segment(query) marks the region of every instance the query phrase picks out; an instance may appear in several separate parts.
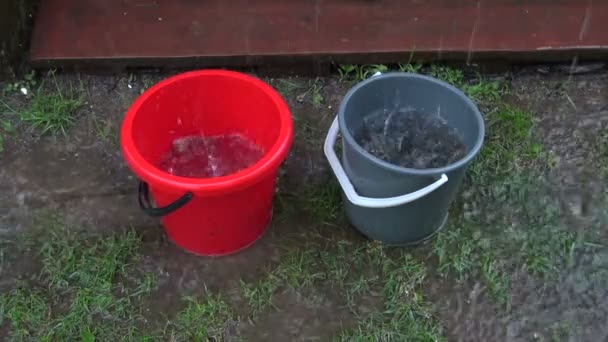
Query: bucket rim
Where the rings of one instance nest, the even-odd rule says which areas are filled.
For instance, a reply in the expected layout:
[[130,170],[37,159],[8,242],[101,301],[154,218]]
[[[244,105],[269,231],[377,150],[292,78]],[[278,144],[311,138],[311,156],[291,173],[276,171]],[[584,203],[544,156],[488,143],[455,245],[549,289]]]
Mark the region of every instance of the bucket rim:
[[[375,164],[389,170],[402,174],[426,176],[447,173],[465,166],[479,153],[483,144],[485,135],[485,125],[483,117],[476,104],[465,94],[462,91],[450,84],[433,77],[413,73],[401,72],[390,72],[375,76],[360,82],[349,90],[342,100],[339,107],[338,116],[340,131],[343,138],[359,153]],[[364,87],[370,84],[388,78],[405,78],[419,80],[436,84],[456,94],[471,108],[479,126],[479,133],[474,145],[467,153],[464,157],[455,162],[439,168],[435,168],[419,169],[404,167],[389,163],[373,155],[362,147],[357,142],[346,126],[345,112],[346,106],[352,96]]]
[[[125,159],[134,173],[146,182],[172,192],[181,191],[191,191],[211,195],[215,194],[232,192],[260,181],[266,176],[277,169],[287,156],[293,140],[293,125],[289,108],[279,93],[268,84],[257,78],[240,72],[218,69],[207,69],[181,73],[165,79],[155,84],[138,97],[128,109],[121,128],[121,149]],[[192,178],[176,176],[163,171],[159,168],[146,160],[138,150],[131,134],[135,117],[143,104],[150,98],[166,87],[186,79],[203,77],[216,76],[230,78],[249,83],[262,91],[272,102],[279,112],[280,124],[279,133],[274,143],[266,152],[262,158],[252,165],[235,173],[220,177],[206,178]]]

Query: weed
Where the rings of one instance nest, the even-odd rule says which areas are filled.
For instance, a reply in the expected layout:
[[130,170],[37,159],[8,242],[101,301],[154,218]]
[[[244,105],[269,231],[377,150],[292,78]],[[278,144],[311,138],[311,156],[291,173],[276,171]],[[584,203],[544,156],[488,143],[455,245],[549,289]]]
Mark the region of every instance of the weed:
[[221,297],[212,295],[202,299],[186,298],[187,304],[186,308],[178,314],[173,325],[171,340],[188,341],[223,341],[227,325],[235,320],[235,316],[230,307]]
[[[0,98],[0,106],[1,104],[0,111],[0,153],[4,151],[4,147],[6,139],[16,130],[11,120],[11,116],[17,114],[17,111],[14,109],[7,103]],[[8,113],[7,113],[3,110],[8,110]]]
[[353,280],[344,284],[344,295],[346,302],[347,306],[353,310],[356,305],[357,297],[363,294],[370,292],[373,288],[380,280],[379,276],[365,273],[360,275]]
[[478,76],[477,81],[471,84],[467,84],[462,87],[465,93],[474,100],[482,103],[493,102],[499,101],[505,91],[504,91],[503,87],[500,82],[496,81],[488,81],[484,80],[481,76]]
[[324,274],[318,270],[315,255],[315,251],[311,250],[305,251],[293,251],[288,253],[277,267],[269,272],[264,278],[254,283],[248,283],[241,281],[241,292],[247,301],[253,317],[254,317],[273,306],[272,299],[275,293],[280,287],[287,286],[297,291],[299,291],[311,288],[316,282],[324,278]]
[[91,245],[76,245],[75,242],[79,241],[78,233],[74,233],[55,222],[55,227],[51,226],[47,241],[43,243],[40,253],[42,257],[42,273],[53,290],[64,291],[71,287],[82,288],[94,288],[102,292],[111,290],[116,276],[124,272],[128,266],[127,262],[136,254],[139,239],[132,231],[122,235],[104,238]]
[[[439,264],[438,270],[441,275],[445,277],[449,274],[454,272],[459,282],[463,282],[468,279],[470,275],[476,267],[476,247],[473,240],[467,235],[462,235],[462,229],[452,229],[439,235],[433,246],[433,253],[437,256]],[[454,246],[456,246],[454,251]]]
[[465,81],[464,74],[460,69],[450,68],[450,67],[433,64],[431,67],[429,74],[431,76],[444,81],[457,87],[462,87]]
[[550,326],[551,340],[553,342],[559,342],[568,341],[572,334],[575,327],[572,322],[557,322]]
[[309,119],[305,117],[296,117],[294,119],[296,142],[303,144],[305,149],[309,150],[311,146],[318,146],[321,142],[323,138],[323,132],[319,127],[318,123],[311,123]]
[[116,130],[114,126],[110,120],[100,119],[95,119],[94,123],[96,135],[100,140],[105,141],[111,144],[111,146],[118,147],[120,144],[120,139],[118,130]]
[[426,277],[426,269],[422,263],[415,261],[410,255],[406,255],[395,262],[389,259],[384,265],[383,274],[385,278],[384,289],[385,306],[387,310],[396,311],[403,302],[411,301],[416,296],[415,292],[418,287],[422,284]]
[[421,73],[424,66],[422,63],[408,63],[406,64],[400,64],[398,65],[399,71],[403,72],[414,73]]
[[11,293],[0,296],[0,323],[2,323],[3,318],[7,319],[10,324],[12,337],[17,340],[29,340],[40,339],[44,340],[44,337],[49,329],[49,316],[51,310],[45,296],[36,291],[21,288],[11,292]]
[[304,194],[303,207],[316,221],[325,224],[330,224],[340,217],[341,209],[342,211],[341,196],[341,190],[339,185],[335,180],[330,180],[325,184],[317,186],[311,186],[304,190]]
[[74,112],[82,105],[82,99],[69,98],[65,97],[59,92],[52,94],[46,94],[39,92],[34,97],[28,108],[20,113],[20,119],[25,122],[30,124],[35,128],[40,129],[42,134],[49,132],[55,134],[60,132],[66,135],[67,128],[73,124],[75,120],[73,116]]
[[269,274],[266,278],[259,281],[253,284],[249,284],[241,281],[241,290],[245,299],[246,299],[254,317],[263,312],[270,307],[273,306],[272,301],[273,295],[280,285],[279,279],[273,274]]
[[340,76],[340,80],[344,82],[347,81],[354,81],[356,82],[364,80],[378,72],[383,73],[389,71],[388,66],[380,64],[366,65],[354,65],[350,64],[348,65],[339,65],[338,70]]
[[287,79],[277,79],[273,82],[277,90],[283,97],[288,98],[294,95],[299,92],[303,91],[307,89],[307,85],[305,81],[301,79],[293,78]]
[[442,334],[442,328],[433,316],[432,311],[422,295],[418,291],[426,276],[426,271],[423,265],[415,260],[410,256],[406,254],[399,259],[384,259],[381,276],[385,280],[383,286],[384,308],[382,312],[376,313],[359,322],[358,327],[350,331],[346,331],[339,337],[338,341],[443,341],[445,340]]
[[80,95],[77,96],[75,90],[71,87],[68,93],[63,92],[57,81],[53,72],[49,73],[54,83],[54,87],[47,90],[42,83],[33,94],[30,102],[23,110],[15,111],[20,120],[27,123],[40,130],[42,134],[49,133],[55,134],[60,133],[66,135],[67,129],[75,122],[74,113],[82,106],[84,97]]
[[310,287],[318,280],[322,279],[323,277],[322,273],[316,271],[316,260],[314,250],[310,250],[306,251],[289,253],[273,273],[279,279],[285,284],[296,290]]
[[608,131],[604,131],[597,139],[595,144],[593,153],[595,162],[594,164],[598,167],[600,174],[604,179],[608,179]]
[[292,218],[297,214],[298,210],[297,203],[298,203],[298,199],[297,195],[290,193],[286,187],[282,183],[279,179],[277,190],[276,188],[275,195],[276,200],[275,202],[273,212],[273,222],[278,223],[282,223]]
[[318,78],[309,81],[306,91],[298,95],[295,99],[299,102],[304,102],[306,98],[309,98],[312,105],[316,108],[320,108],[325,100],[323,95],[322,90],[324,86],[323,79]]
[[509,106],[504,106],[487,114],[487,133],[485,144],[470,170],[473,183],[479,186],[489,186],[500,182],[522,170],[523,167],[541,156],[540,147],[532,138],[532,131],[533,121],[531,113]]
[[10,94],[16,92],[21,92],[21,89],[25,89],[25,93],[28,93],[37,86],[37,79],[35,69],[23,76],[25,77],[21,80],[18,80],[7,84],[4,88],[3,91],[5,95]]
[[490,295],[497,301],[502,304],[508,304],[510,295],[509,290],[510,285],[508,276],[499,268],[496,259],[489,254],[483,257],[481,264],[481,269],[484,281],[488,288]]
[[[442,276],[454,275],[458,282],[462,283],[473,278],[482,280],[487,287],[491,296],[498,302],[502,304],[508,304],[509,294],[509,278],[498,262],[499,258],[496,254],[497,245],[493,246],[490,241],[481,237],[473,222],[463,220],[456,222],[455,226],[441,233],[433,244],[432,253],[438,258],[438,273]],[[498,240],[492,242],[498,244]]]
[[504,86],[499,81],[488,81],[478,74],[476,78],[469,81],[467,81],[463,72],[459,69],[438,65],[431,65],[429,75],[444,81],[460,89],[474,100],[484,104],[488,103],[491,107],[495,107],[505,92]]
[[12,333],[21,336],[35,336],[41,340],[72,340],[78,338],[89,340],[97,338],[104,340],[115,340],[132,327],[138,318],[138,314],[133,302],[151,291],[154,286],[154,278],[150,276],[142,276],[132,269],[129,263],[137,256],[138,238],[131,232],[103,238],[92,238],[65,228],[56,216],[38,220],[40,234],[35,241],[42,244],[39,253],[42,265],[42,271],[39,278],[46,286],[48,294],[29,289],[17,290],[7,299],[3,299],[3,310],[9,319]]
[[522,245],[521,250],[525,263],[525,268],[533,274],[542,277],[546,277],[557,271],[560,266],[567,266],[573,262],[574,253],[577,246],[577,240],[575,234],[565,231],[545,228],[542,231],[526,233],[526,238]]

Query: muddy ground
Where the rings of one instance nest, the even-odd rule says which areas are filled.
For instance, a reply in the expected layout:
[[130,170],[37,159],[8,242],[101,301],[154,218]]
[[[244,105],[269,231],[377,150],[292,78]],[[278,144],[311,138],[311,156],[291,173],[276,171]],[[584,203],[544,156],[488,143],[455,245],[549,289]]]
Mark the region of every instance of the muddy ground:
[[[327,341],[331,340],[360,341],[608,341],[608,71],[576,75],[530,67],[479,78],[469,71],[421,69],[458,85],[479,101],[488,126],[485,150],[471,169],[451,212],[447,228],[435,240],[415,249],[385,248],[364,238],[348,225],[341,211],[340,197],[322,153],[322,141],[339,102],[353,81],[344,77],[265,79],[287,99],[293,113],[297,136],[291,153],[282,168],[273,224],[261,240],[242,253],[217,259],[192,256],[168,242],[159,222],[142,214],[136,202],[136,179],[124,164],[119,150],[118,131],[125,111],[141,91],[166,75],[144,72],[111,76],[64,74],[38,76],[36,83],[23,81],[2,95],[3,146],[0,159],[0,331],[7,339],[28,340],[68,338],[86,340],[125,340],[166,340]],[[40,81],[45,81],[41,92],[71,94],[82,100],[66,133],[46,132],[19,118],[34,101]],[[79,316],[79,293],[98,288],[109,289],[108,301],[120,306],[92,299]],[[107,252],[115,247],[114,237],[132,242],[123,258]],[[110,258],[112,274],[97,283],[86,279],[96,279]],[[28,95],[21,94],[20,87],[28,88]]]

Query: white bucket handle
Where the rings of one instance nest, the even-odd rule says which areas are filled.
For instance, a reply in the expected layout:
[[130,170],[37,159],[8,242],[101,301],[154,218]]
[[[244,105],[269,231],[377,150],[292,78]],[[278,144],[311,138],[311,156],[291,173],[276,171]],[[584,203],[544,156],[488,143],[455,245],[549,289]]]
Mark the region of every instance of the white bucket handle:
[[334,150],[335,145],[339,131],[338,117],[336,116],[328,132],[324,146],[324,152],[332,169],[338,180],[348,200],[355,205],[370,208],[384,208],[397,206],[417,200],[431,193],[448,181],[447,174],[442,174],[438,180],[431,184],[419,190],[400,196],[385,198],[372,198],[360,196],[356,191],[345,172]]

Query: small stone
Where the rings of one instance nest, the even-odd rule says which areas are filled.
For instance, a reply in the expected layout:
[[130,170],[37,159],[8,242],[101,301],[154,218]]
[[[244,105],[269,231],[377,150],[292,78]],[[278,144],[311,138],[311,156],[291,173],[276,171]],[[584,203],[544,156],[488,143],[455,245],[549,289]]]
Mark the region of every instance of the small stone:
[[574,194],[570,194],[566,199],[566,204],[567,208],[572,215],[578,217],[582,216],[583,215],[584,203],[583,197],[581,194],[575,193]]

